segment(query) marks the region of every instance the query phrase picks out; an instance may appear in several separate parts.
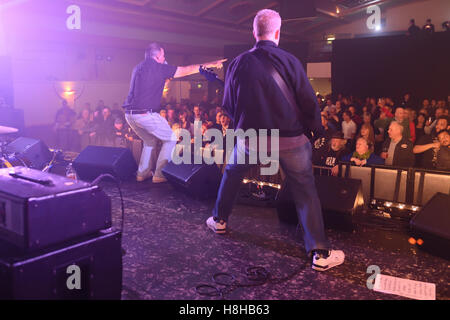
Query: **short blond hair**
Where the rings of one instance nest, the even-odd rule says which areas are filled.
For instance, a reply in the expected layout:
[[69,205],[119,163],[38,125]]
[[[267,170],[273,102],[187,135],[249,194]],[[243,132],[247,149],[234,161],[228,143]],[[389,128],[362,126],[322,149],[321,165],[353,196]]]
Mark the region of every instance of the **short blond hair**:
[[278,12],[270,9],[263,9],[258,12],[255,17],[253,23],[253,29],[258,37],[269,35],[273,33],[281,28],[281,18]]

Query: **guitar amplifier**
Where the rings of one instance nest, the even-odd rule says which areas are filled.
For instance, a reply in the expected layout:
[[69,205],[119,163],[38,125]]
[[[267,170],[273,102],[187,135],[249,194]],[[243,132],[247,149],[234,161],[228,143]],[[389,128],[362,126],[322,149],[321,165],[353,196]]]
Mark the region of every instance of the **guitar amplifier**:
[[33,251],[71,239],[86,235],[111,227],[112,222],[111,209],[111,200],[98,186],[56,175],[24,167],[0,169],[0,239],[12,244],[27,252]]

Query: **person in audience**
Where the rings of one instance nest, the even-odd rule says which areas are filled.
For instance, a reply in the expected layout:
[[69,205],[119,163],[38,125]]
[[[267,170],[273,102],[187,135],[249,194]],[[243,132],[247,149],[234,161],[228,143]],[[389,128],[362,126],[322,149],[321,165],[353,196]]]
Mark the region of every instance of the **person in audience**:
[[95,126],[92,120],[93,118],[89,108],[85,108],[82,109],[78,118],[75,122],[73,128],[78,132],[79,138],[79,150],[82,150],[91,144],[91,137],[95,137]]
[[181,137],[181,124],[179,123],[174,123],[171,128],[175,134],[176,138],[177,138],[177,142],[180,142],[182,140]]
[[227,129],[231,129],[230,125],[231,121],[231,120],[227,115],[223,113],[221,116],[220,120],[221,122],[221,127],[224,138],[225,137],[227,132]]
[[348,109],[349,113],[350,111],[351,118],[353,121],[357,126],[358,127],[362,124],[362,120],[360,116],[356,113],[356,109],[354,105],[350,105]]
[[162,117],[167,120],[167,110],[165,109],[161,109],[159,113],[161,117]]
[[351,150],[354,148],[355,142],[355,138],[357,129],[356,125],[351,118],[350,113],[349,111],[343,111],[342,116],[343,120],[341,125],[342,129],[342,133],[344,134],[344,139],[346,139],[348,148]]
[[423,168],[432,169],[436,169],[437,152],[440,146],[437,136],[441,131],[450,129],[449,124],[449,119],[445,116],[441,116],[437,121],[435,129],[430,135],[426,134],[421,137],[417,142],[413,149],[413,153],[416,154],[416,164]]
[[370,107],[369,111],[372,115],[374,120],[375,119],[378,119],[380,114],[380,109],[376,102],[376,99],[374,98],[370,98]]
[[176,116],[176,112],[174,108],[175,107],[169,106],[165,109],[167,109],[167,121],[170,127],[172,127],[174,123],[177,123],[178,121],[177,117]]
[[193,121],[191,122],[195,123],[195,121],[202,121],[202,111],[199,105],[195,105],[193,108]]
[[401,103],[401,106],[405,108],[412,108],[413,106],[411,100],[411,94],[409,93],[405,93],[403,97],[403,99]]
[[393,99],[391,97],[387,97],[385,99],[386,101],[386,105],[390,107],[391,110],[395,109],[394,108],[394,104],[395,106]]
[[418,26],[415,25],[415,21],[416,20],[412,19],[410,21],[410,27],[408,29],[407,35],[411,36],[416,37],[420,34],[421,30]]
[[355,122],[351,119],[351,115],[349,111],[344,111],[343,113],[342,130],[345,139],[350,140],[354,139],[357,129]]
[[375,139],[374,130],[370,123],[364,123],[361,127],[360,131],[357,137],[358,138],[362,137],[364,138],[370,143],[371,147],[371,151],[374,152],[375,143]]
[[393,117],[392,110],[392,108],[387,104],[386,99],[387,98],[380,98],[378,101],[378,105],[380,112],[385,114],[387,116],[385,117],[391,118]]
[[330,108],[333,108],[331,107],[335,108],[335,105],[333,104],[331,99],[327,99],[326,102],[326,104],[322,111],[324,111],[328,113],[330,112]]
[[441,170],[450,171],[450,135],[448,130],[443,130],[441,131],[440,131],[438,135],[437,135],[440,146],[436,156],[436,169]]
[[433,121],[432,117],[431,117],[428,119],[424,128],[424,132],[427,134],[431,134],[432,130],[435,128],[437,121],[437,119],[445,114],[445,108],[441,107],[440,107],[436,109],[434,113],[435,117]]
[[194,124],[188,121],[188,115],[186,111],[181,111],[179,115],[179,120],[180,128],[184,129],[189,131],[192,136],[194,134],[193,129]]
[[331,174],[337,177],[338,171],[338,163],[341,158],[345,155],[349,153],[349,151],[346,146],[346,141],[342,132],[337,131],[332,134],[330,141],[326,143],[320,145],[314,146],[312,159],[314,165],[331,167]]
[[344,115],[342,115],[344,111],[342,107],[342,104],[340,100],[337,100],[335,104],[336,110],[336,115],[339,117],[340,121],[341,123],[342,121],[342,116]]
[[336,127],[331,123],[330,122],[326,114],[327,113],[325,113],[321,115],[322,125],[324,128],[324,132],[323,134],[327,141],[329,141],[330,138],[331,140],[331,135],[335,132],[337,131]]
[[436,99],[431,99],[430,105],[431,113],[434,114],[436,110],[436,109],[438,106],[437,107],[437,103]]
[[114,137],[115,139],[114,130],[114,120],[112,116],[111,111],[109,107],[103,107],[102,114],[98,124],[96,137],[97,139],[97,144],[101,146],[108,146],[110,147],[114,145]]
[[206,111],[202,111],[201,114],[201,120],[202,122],[206,122],[208,125],[208,127],[210,127],[214,124],[213,123],[212,121],[209,121],[209,116],[207,112]]
[[378,156],[370,150],[372,147],[370,143],[366,139],[361,137],[356,141],[356,145],[355,152],[349,154],[340,159],[345,162],[350,162],[357,166],[376,165],[380,165],[384,164],[384,159]]
[[102,110],[106,107],[104,100],[99,100],[97,104],[97,108],[95,109]]
[[342,129],[341,124],[342,120],[338,117],[335,106],[333,106],[329,108],[328,121],[328,123],[338,131],[341,131]]
[[423,99],[422,104],[422,108],[425,108],[427,110],[427,114],[430,114],[430,103],[428,99]]
[[416,141],[419,141],[421,138],[425,133],[424,129],[427,115],[423,113],[419,113],[419,114],[416,119],[415,124],[416,137]]
[[417,118],[417,111],[411,107],[406,107],[408,108],[405,108],[406,115],[411,122],[415,123],[415,122]]
[[54,129],[56,133],[56,143],[58,148],[67,151],[73,151],[72,148],[77,146],[72,146],[72,138],[74,137],[74,133],[73,126],[76,120],[76,113],[69,106],[66,100],[62,100],[62,106],[57,112],[55,118]]
[[[415,141],[415,127],[413,123],[409,121],[410,120],[406,117],[405,110],[403,107],[397,107],[395,111],[395,113],[394,118],[390,118],[389,121],[389,126],[391,122],[395,121],[401,124],[404,128],[403,133],[403,137],[413,142]],[[386,131],[385,138],[387,138],[388,134]]]
[[215,128],[221,130],[222,127],[221,122],[220,120],[223,113],[224,112],[220,111],[218,112],[217,112],[215,117],[216,121],[213,123],[212,128]]
[[119,118],[123,118],[124,120],[124,112],[122,107],[116,102],[117,103],[113,103],[111,111],[112,116],[114,119]]
[[431,19],[427,19],[425,24],[422,29],[425,34],[433,34],[435,32],[435,28],[431,21]]
[[384,143],[383,147],[383,151],[381,154],[381,158],[385,159],[385,165],[400,167],[413,167],[415,162],[415,158],[413,152],[413,145],[411,141],[403,137],[403,131],[405,130],[402,124],[401,124],[396,121],[394,121],[390,124],[388,132],[389,136]]
[[131,142],[133,141],[133,137],[129,135],[129,132],[127,127],[126,127],[124,119],[122,117],[118,117],[114,119],[114,129],[113,127],[114,134],[113,145],[114,147],[127,148],[131,148]]

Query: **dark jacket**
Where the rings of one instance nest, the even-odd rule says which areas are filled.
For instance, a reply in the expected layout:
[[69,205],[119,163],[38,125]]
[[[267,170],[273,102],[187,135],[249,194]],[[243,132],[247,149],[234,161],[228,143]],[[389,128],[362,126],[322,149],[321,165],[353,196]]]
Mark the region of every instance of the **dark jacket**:
[[[403,137],[401,141],[396,145],[393,158],[392,166],[405,167],[413,167],[415,163],[415,157],[413,151],[413,146],[412,142],[405,137]],[[386,152],[389,148],[391,142],[391,138],[387,138],[384,143],[382,150]]]
[[[321,122],[320,111],[315,93],[312,88],[302,65],[296,57],[280,48],[272,41],[262,40],[257,43],[254,49],[243,53],[233,60],[228,68],[225,83],[223,106],[224,110],[232,119],[236,129],[279,129],[280,137],[298,136],[311,131],[318,135],[322,133],[323,128]],[[268,71],[258,57],[270,62],[282,77],[295,98],[300,113],[294,111]]]

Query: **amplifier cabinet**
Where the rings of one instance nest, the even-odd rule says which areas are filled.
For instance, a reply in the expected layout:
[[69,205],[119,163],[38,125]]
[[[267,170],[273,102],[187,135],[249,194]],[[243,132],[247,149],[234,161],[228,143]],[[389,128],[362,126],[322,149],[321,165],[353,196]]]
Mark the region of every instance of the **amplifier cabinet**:
[[111,231],[107,232],[100,232],[96,234],[69,241],[32,253],[22,253],[8,243],[0,240],[0,299],[29,300],[71,300],[120,299],[122,287],[122,264],[121,235],[120,231]]
[[0,169],[0,239],[7,241],[22,249],[29,251],[37,250],[69,239],[78,237],[111,227],[111,200],[99,186],[89,184],[85,182],[78,181],[28,168],[20,167]]

